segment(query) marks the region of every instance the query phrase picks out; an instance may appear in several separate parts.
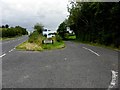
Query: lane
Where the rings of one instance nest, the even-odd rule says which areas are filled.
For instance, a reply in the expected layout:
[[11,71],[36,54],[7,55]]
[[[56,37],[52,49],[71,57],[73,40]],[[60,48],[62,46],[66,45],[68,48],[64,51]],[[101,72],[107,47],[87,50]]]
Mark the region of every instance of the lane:
[[94,51],[99,54],[100,54],[100,58],[99,56],[100,61],[104,63],[105,65],[106,63],[105,67],[106,66],[107,69],[108,67],[108,66],[112,69],[110,70],[114,70],[118,72],[118,57],[119,51],[117,51],[113,50],[100,47],[93,46],[84,44],[78,45],[80,44],[77,44],[79,48],[80,47],[85,47],[90,49]]
[[98,56],[101,56],[99,54],[92,50],[88,48],[84,47],[83,48],[93,53]]
[[23,36],[24,37],[28,35],[24,35],[13,39],[0,41],[0,44],[3,44],[16,41],[16,40],[20,40]]
[[[3,78],[3,85],[2,83],[3,88],[52,88],[106,88],[110,85],[111,79],[111,70],[117,71],[118,70],[117,66],[118,66],[117,52],[115,51],[110,50],[102,48],[88,46],[88,45],[74,43],[72,42],[66,42],[66,46],[67,46],[65,49],[48,51],[40,52],[22,51],[18,51],[14,50],[13,52],[9,53],[4,57],[2,58]],[[82,47],[86,47],[96,52],[101,55],[99,57],[91,52],[87,50],[86,50]]]
[[13,40],[4,41],[1,43],[2,49],[2,55],[1,56],[7,53],[12,50],[19,44],[27,40],[28,38],[27,34],[26,36],[24,36],[17,38]]

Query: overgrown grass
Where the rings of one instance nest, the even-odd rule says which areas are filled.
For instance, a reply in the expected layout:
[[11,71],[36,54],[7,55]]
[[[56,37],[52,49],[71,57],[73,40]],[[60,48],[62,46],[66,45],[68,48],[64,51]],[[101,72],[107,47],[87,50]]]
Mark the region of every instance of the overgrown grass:
[[64,42],[60,40],[57,39],[59,38],[54,37],[51,39],[55,41],[54,42],[53,44],[42,44],[42,40],[46,39],[46,38],[37,32],[36,31],[32,33],[29,37],[28,41],[25,42],[17,46],[16,49],[21,50],[35,51],[40,51],[47,50],[58,49],[66,47],[65,46]]
[[44,49],[50,50],[53,49],[60,49],[65,47],[65,46],[64,42],[56,42],[52,44],[43,44],[42,47]]
[[74,35],[70,35],[65,39],[68,40],[75,40],[76,38],[76,36]]
[[31,43],[35,43],[39,45],[43,44],[42,43],[42,39],[43,41],[44,37],[36,31],[34,31],[29,37],[28,42]]
[[16,49],[20,50],[33,51],[42,51],[43,50],[41,46],[35,43],[30,43],[27,41],[17,46]]

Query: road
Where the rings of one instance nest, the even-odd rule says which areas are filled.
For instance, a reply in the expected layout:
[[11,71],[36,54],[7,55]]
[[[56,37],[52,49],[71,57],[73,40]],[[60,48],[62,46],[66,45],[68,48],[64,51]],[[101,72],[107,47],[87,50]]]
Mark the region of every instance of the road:
[[114,85],[117,81],[113,77],[116,75],[112,76],[112,71],[118,72],[118,52],[116,51],[111,50],[103,48],[77,43],[66,41],[66,48],[62,49],[54,50],[48,50],[40,52],[24,51],[19,51],[14,49],[15,46],[28,39],[26,38],[28,37],[24,37],[20,39],[16,39],[15,41],[11,41],[7,43],[3,42],[2,46],[3,50],[2,55],[2,87],[5,88],[107,88],[115,81]]
[[29,38],[26,36],[22,36],[24,37],[20,37],[12,40],[7,40],[0,42],[0,45],[2,45],[2,54],[8,53],[9,51],[13,49],[19,44],[27,40]]

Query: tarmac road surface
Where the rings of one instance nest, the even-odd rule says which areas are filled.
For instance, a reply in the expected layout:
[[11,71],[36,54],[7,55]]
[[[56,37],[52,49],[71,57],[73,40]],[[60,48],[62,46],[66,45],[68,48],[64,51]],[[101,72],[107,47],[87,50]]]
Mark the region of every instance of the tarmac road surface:
[[117,75],[112,75],[112,70],[116,72],[118,72],[118,52],[116,51],[111,50],[103,48],[77,43],[69,41],[66,41],[66,46],[64,49],[52,50],[48,50],[40,52],[24,51],[19,51],[14,49],[16,45],[17,45],[24,41],[29,37],[25,36],[18,40],[8,42],[8,43],[5,42],[1,43],[2,45],[3,50],[0,58],[2,58],[2,87],[5,88],[107,88],[111,85],[113,80],[113,82],[114,86],[118,84],[115,82],[117,82],[116,78],[112,78],[115,76],[117,77]]

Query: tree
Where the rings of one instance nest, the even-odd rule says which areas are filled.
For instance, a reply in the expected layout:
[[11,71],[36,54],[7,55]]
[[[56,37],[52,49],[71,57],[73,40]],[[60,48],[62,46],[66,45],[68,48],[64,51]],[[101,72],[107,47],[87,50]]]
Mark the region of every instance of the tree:
[[7,24],[6,23],[5,28],[9,28],[9,25]]
[[15,36],[28,34],[27,30],[24,28],[20,26],[15,26],[17,27],[4,28],[2,30],[2,37],[14,37]]
[[57,31],[60,36],[64,39],[65,39],[65,36],[67,32],[66,27],[67,27],[65,22],[66,21],[62,22],[59,26]]
[[5,28],[4,24],[3,26],[2,24],[2,28]]
[[34,29],[38,31],[40,35],[42,33],[43,29],[44,26],[42,24],[38,23],[37,22],[34,26]]
[[76,3],[72,3],[71,2],[72,6],[71,8],[68,8],[69,12],[68,22],[67,24],[73,31],[74,29],[75,34],[77,39],[81,41],[85,41],[89,42],[98,43],[106,45],[114,45],[116,47],[120,47],[120,36],[119,38],[120,32],[119,28],[120,24],[120,16],[119,18],[120,12],[120,4],[116,2],[111,2],[107,3],[103,2],[91,2],[83,3],[80,2]]

